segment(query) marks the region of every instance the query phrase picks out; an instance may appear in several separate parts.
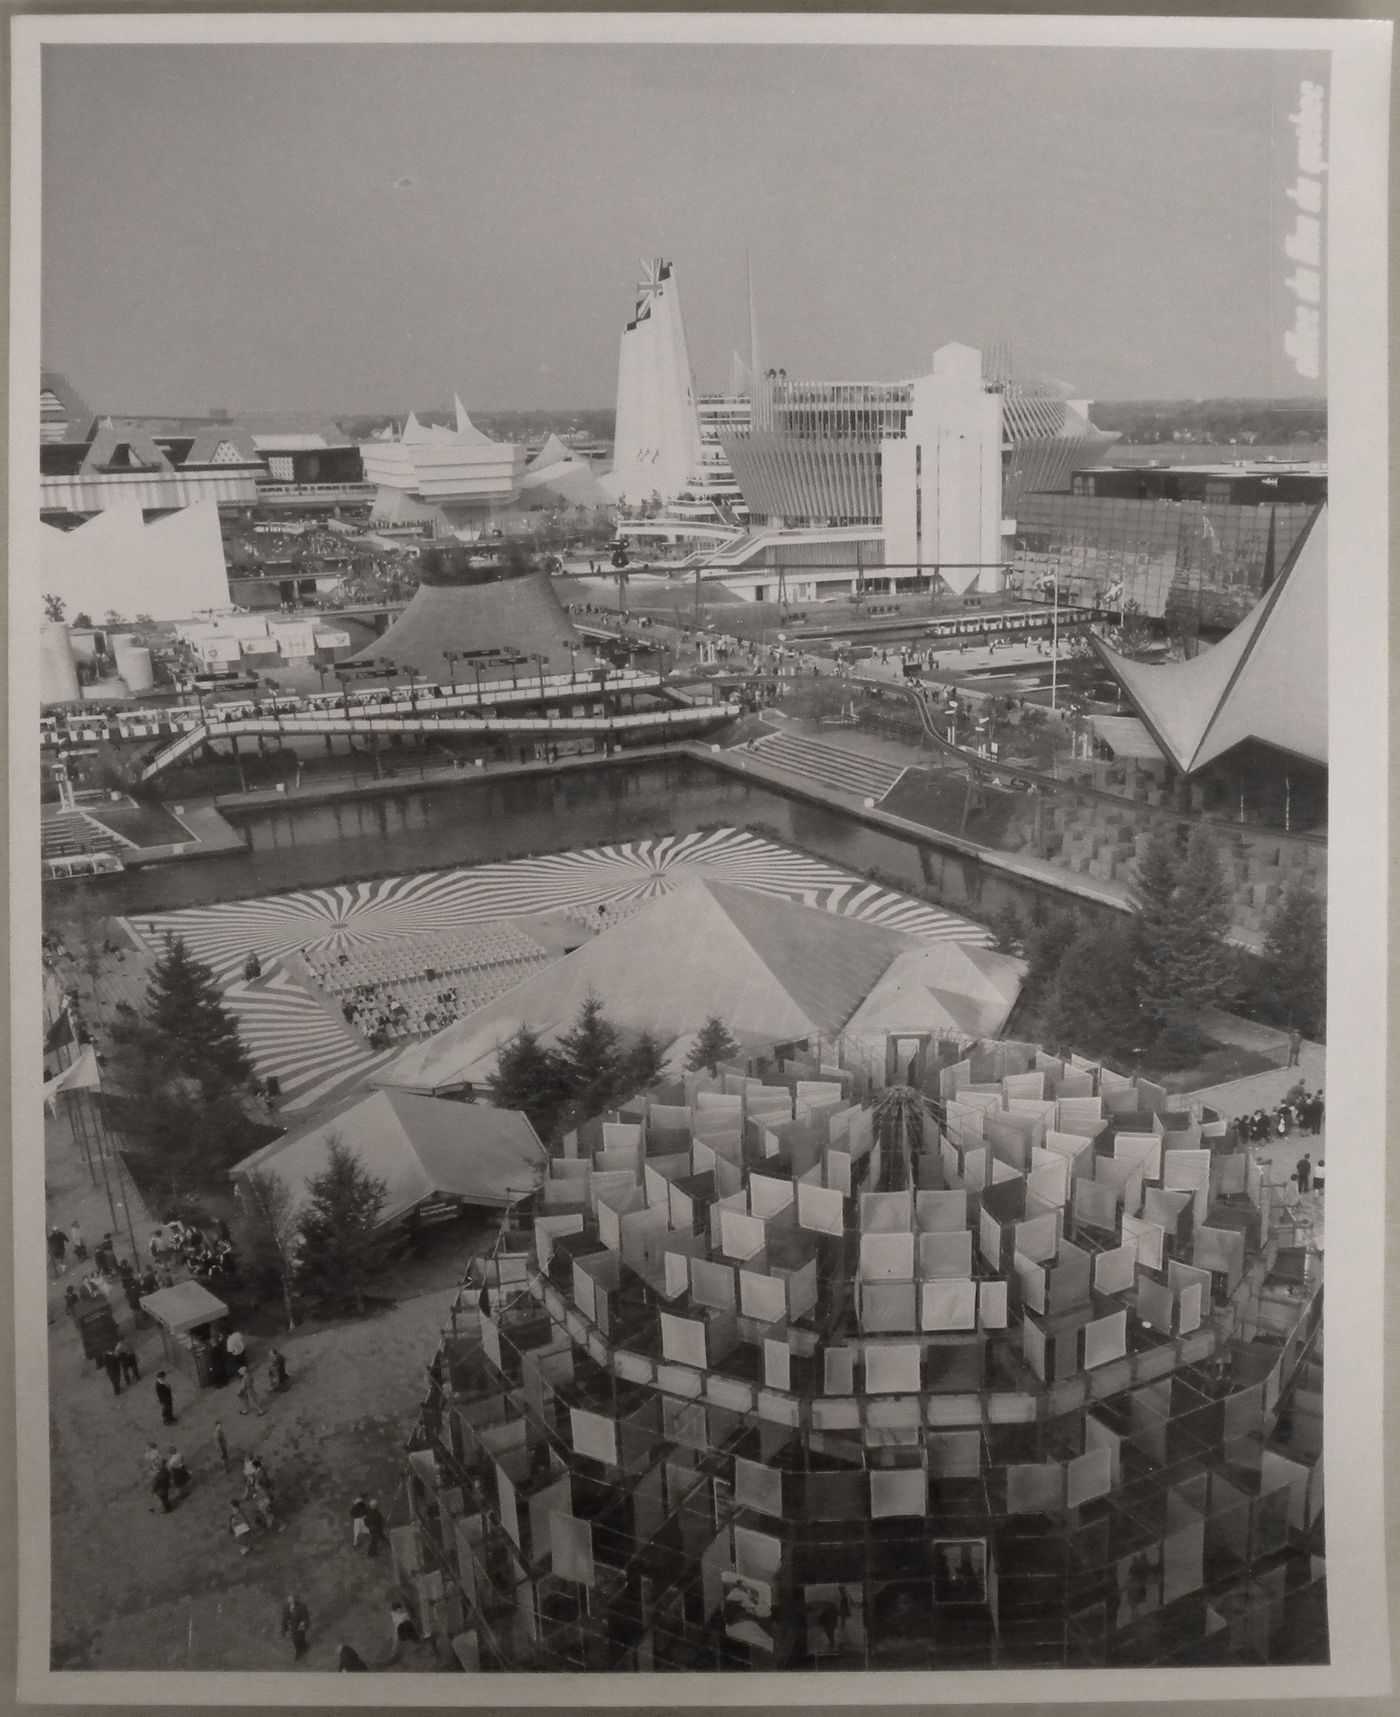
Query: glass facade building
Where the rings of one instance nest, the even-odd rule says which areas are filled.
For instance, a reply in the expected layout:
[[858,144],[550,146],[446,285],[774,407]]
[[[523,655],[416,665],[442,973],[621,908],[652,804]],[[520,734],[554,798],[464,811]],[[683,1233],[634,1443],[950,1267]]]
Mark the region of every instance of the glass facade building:
[[1107,608],[1133,602],[1148,617],[1187,624],[1208,631],[1226,631],[1242,620],[1262,594],[1272,538],[1272,565],[1282,566],[1313,508],[1303,501],[1259,504],[1036,492],[1023,497],[1018,508],[1012,563],[1023,594],[1031,594],[1042,579],[1055,577],[1064,600]]

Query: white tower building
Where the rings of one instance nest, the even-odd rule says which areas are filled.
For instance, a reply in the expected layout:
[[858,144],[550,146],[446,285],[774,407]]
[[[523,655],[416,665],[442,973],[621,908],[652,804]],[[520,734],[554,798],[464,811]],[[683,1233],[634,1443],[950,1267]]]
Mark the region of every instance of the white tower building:
[[911,407],[902,439],[885,439],[881,445],[881,504],[886,567],[899,568],[899,576],[939,572],[954,591],[996,592],[1002,588],[1002,482],[1003,396],[984,385],[980,351],[960,344],[948,344],[934,354],[932,373],[911,383]]
[[655,494],[667,502],[683,491],[702,464],[701,437],[678,288],[670,262],[657,259],[643,262],[635,314],[624,330],[620,347],[613,470],[601,480],[612,495],[636,505]]

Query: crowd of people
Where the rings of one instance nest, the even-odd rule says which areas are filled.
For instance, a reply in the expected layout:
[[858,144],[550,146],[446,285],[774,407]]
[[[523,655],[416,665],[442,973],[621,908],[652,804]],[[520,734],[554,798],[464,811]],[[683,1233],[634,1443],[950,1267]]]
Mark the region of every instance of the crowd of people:
[[1262,1143],[1274,1138],[1285,1138],[1295,1133],[1316,1137],[1321,1134],[1325,1116],[1325,1101],[1323,1089],[1311,1094],[1300,1084],[1292,1089],[1278,1106],[1272,1109],[1258,1108],[1250,1113],[1237,1116],[1233,1123],[1236,1138],[1241,1145]]

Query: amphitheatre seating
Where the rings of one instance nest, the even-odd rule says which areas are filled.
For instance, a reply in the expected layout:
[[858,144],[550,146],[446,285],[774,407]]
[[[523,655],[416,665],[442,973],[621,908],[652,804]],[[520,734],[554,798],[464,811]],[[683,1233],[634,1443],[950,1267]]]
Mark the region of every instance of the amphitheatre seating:
[[331,994],[344,995],[366,985],[405,984],[421,979],[431,985],[441,979],[498,967],[529,968],[550,958],[537,942],[510,923],[490,922],[445,929],[426,936],[405,936],[379,946],[338,949],[330,942],[304,950],[304,956],[316,980]]
[[41,858],[67,857],[99,852],[115,852],[128,844],[79,809],[46,811],[41,818]]

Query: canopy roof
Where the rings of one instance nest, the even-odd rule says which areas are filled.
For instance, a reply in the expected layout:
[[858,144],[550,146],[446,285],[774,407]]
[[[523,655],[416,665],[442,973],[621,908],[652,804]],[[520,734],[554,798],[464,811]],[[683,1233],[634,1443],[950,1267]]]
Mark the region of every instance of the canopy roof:
[[179,1334],[202,1325],[218,1321],[228,1315],[228,1307],[198,1283],[188,1280],[141,1297],[141,1305],[149,1314],[173,1333]]
[[308,1183],[329,1164],[329,1135],[336,1134],[363,1168],[387,1185],[380,1221],[391,1223],[433,1196],[454,1197],[478,1205],[501,1209],[535,1188],[545,1176],[546,1152],[523,1114],[399,1091],[380,1091],[355,1096],[320,1116],[315,1122],[271,1144],[234,1166],[235,1179],[256,1169],[275,1173],[289,1191],[293,1212],[308,1202]]
[[739,1042],[750,1043],[798,1041],[839,1031],[898,957],[927,946],[914,935],[730,885],[694,879],[432,1037],[406,1050],[375,1075],[375,1083],[433,1091],[489,1077],[501,1047],[524,1023],[548,1043],[570,1029],[585,999],[595,994],[611,1023],[630,1031],[650,1030],[665,1045],[696,1030],[710,1015],[718,1015]]
[[1252,610],[1223,641],[1189,661],[1153,665],[1132,661],[1094,639],[1094,648],[1117,679],[1163,753],[1185,774],[1195,773],[1240,743],[1251,740],[1323,765],[1327,762],[1327,523],[1325,507],[1318,510],[1304,528],[1280,572]]
[[[569,673],[572,664],[569,642],[586,651],[583,640],[557,598],[547,573],[539,572],[474,586],[421,585],[403,612],[383,635],[349,660],[358,664],[387,658],[400,670],[412,669],[432,682],[442,682],[451,676],[446,654],[477,650],[545,656],[547,673]],[[459,664],[458,677],[468,672]]]
[[1096,716],[1090,717],[1090,724],[1096,736],[1111,748],[1116,758],[1127,760],[1160,760],[1161,749],[1144,723],[1136,717]]

